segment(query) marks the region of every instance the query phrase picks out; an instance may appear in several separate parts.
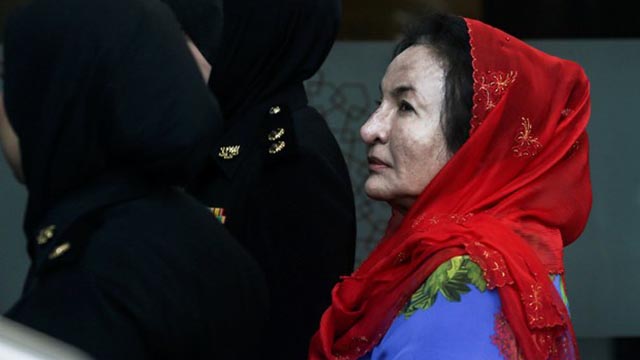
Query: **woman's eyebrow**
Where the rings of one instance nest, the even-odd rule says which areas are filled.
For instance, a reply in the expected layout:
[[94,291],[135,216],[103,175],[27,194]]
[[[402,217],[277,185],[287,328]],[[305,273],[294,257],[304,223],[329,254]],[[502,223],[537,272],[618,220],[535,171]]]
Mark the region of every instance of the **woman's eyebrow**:
[[400,97],[404,94],[408,92],[415,92],[415,88],[413,86],[409,85],[400,85],[395,88],[391,91],[391,95],[394,97]]
[[[408,92],[416,92],[415,88],[413,86],[409,85],[400,85],[396,87],[390,92],[391,96],[397,98]],[[381,94],[383,93],[381,84],[380,86],[379,84],[379,90]]]

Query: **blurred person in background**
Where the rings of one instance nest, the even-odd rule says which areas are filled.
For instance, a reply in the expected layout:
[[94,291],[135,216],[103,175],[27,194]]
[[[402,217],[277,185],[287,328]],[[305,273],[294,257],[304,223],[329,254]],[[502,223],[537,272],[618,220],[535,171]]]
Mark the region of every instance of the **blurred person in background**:
[[309,105],[303,82],[313,76],[324,62],[334,44],[341,17],[341,2],[337,0],[277,0],[266,3],[258,0],[224,1],[224,24],[221,43],[213,60],[209,87],[219,100],[224,119],[224,134],[212,149],[209,164],[189,188],[190,192],[208,206],[258,261],[267,278],[270,304],[269,319],[262,346],[262,359],[302,359],[307,356],[309,343],[323,312],[330,304],[330,291],[341,275],[349,274],[353,269],[355,253],[356,227],[354,199],[348,170],[340,149],[324,118]]
[[207,209],[180,188],[200,172],[222,126],[219,110],[186,44],[185,37],[169,8],[154,0],[36,0],[14,12],[8,22],[5,40],[4,102],[7,115],[0,118],[0,136],[6,154],[19,179],[26,185],[29,196],[24,224],[31,264],[21,299],[5,314],[11,319],[66,342],[99,359],[254,359],[267,312],[265,283],[259,267]]

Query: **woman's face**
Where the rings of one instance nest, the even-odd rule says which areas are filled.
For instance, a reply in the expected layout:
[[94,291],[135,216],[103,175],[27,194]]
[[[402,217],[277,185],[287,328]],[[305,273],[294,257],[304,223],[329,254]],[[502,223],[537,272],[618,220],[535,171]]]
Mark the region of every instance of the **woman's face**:
[[445,86],[445,70],[439,56],[430,47],[419,45],[409,48],[397,56],[388,67],[381,85],[382,98],[380,104],[361,129],[361,137],[368,146],[368,159],[370,174],[365,184],[365,190],[368,196],[374,199],[386,201],[401,212],[406,212],[423,190],[452,156],[447,148],[441,124],[443,113]]
[[0,92],[0,144],[7,160],[19,182],[24,182],[24,178],[21,163],[21,157],[18,138],[7,118],[4,106],[4,102],[2,94]]

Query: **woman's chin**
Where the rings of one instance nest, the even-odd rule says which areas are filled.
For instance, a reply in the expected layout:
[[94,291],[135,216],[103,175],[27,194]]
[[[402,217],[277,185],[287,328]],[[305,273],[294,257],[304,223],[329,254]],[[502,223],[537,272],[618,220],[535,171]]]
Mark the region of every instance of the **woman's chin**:
[[372,179],[371,176],[365,183],[364,189],[367,196],[373,200],[380,201],[388,201],[389,199],[388,193],[377,183],[376,179]]

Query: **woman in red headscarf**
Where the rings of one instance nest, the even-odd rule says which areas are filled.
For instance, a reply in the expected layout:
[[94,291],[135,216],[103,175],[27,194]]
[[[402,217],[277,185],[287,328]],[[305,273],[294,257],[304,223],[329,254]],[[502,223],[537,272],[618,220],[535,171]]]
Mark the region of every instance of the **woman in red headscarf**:
[[447,15],[431,15],[409,31],[396,50],[382,82],[380,105],[360,130],[368,149],[370,175],[365,185],[368,196],[390,203],[393,213],[385,238],[357,270],[334,287],[332,305],[324,314],[310,349],[310,359],[576,359],[578,352],[564,294],[562,250],[582,233],[592,205],[586,128],[590,113],[589,83],[580,65],[545,54],[501,31],[480,22]]

